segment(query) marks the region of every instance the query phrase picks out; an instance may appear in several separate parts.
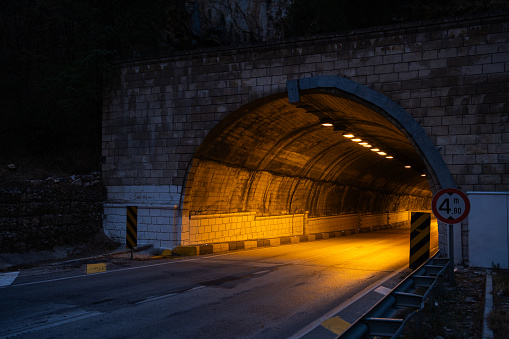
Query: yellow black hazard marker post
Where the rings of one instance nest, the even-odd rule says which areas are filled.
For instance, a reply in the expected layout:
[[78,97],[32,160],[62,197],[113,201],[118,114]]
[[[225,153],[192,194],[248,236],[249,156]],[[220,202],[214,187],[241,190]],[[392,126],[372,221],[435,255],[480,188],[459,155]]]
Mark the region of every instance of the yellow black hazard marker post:
[[430,213],[412,212],[411,217],[410,246],[410,257],[409,266],[412,270],[417,268],[429,259],[430,251],[430,227],[431,215]]
[[131,261],[133,258],[133,248],[137,247],[137,206],[127,206],[126,235],[126,248],[131,249]]

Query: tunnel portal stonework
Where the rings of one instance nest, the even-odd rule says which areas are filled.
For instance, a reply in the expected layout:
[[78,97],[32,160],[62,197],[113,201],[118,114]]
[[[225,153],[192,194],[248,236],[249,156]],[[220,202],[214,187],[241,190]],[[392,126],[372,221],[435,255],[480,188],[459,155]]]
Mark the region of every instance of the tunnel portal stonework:
[[[138,244],[149,243],[166,249],[181,245],[243,240],[334,231],[408,222],[410,210],[430,210],[431,196],[445,185],[440,178],[449,175],[453,183],[463,191],[509,191],[509,127],[509,14],[505,13],[378,27],[340,34],[243,47],[212,49],[179,53],[164,58],[118,63],[118,74],[105,89],[103,121],[103,178],[108,191],[104,209],[104,229],[109,236],[117,240],[125,239],[125,207],[138,205]],[[379,160],[344,141],[331,129],[324,133],[320,123],[325,116],[359,132],[397,155],[395,161],[412,163],[413,176],[423,172],[427,177],[414,177],[384,160]],[[406,118],[418,124],[448,173],[437,173],[429,150],[422,149],[414,134],[368,99],[372,91],[403,110]],[[289,96],[296,82],[324,77],[343,79],[357,86],[357,94],[334,88],[298,88],[299,103],[290,103]],[[463,259],[467,259],[468,230],[466,220],[462,226]],[[441,227],[440,243],[445,244],[446,229]]]

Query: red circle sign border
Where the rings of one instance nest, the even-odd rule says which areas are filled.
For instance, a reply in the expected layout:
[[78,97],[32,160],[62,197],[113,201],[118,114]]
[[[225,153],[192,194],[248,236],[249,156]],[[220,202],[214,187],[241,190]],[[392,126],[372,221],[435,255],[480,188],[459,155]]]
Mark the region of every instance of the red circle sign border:
[[[432,201],[432,211],[436,218],[445,223],[450,224],[455,224],[460,222],[464,220],[468,216],[470,209],[470,202],[468,198],[465,193],[455,188],[448,188],[440,190],[433,198]],[[444,218],[438,213],[436,205],[439,197],[447,193],[453,193],[457,194],[464,200],[465,206],[465,210],[463,214],[459,217],[455,219],[448,219]]]

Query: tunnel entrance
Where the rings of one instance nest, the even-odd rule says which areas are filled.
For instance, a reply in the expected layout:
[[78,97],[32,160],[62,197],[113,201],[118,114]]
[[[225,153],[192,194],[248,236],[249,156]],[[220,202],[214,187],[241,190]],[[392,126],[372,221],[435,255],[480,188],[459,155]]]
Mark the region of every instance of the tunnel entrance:
[[417,122],[399,106],[384,96],[356,83],[340,77],[314,77],[288,82],[288,93],[277,94],[257,100],[232,113],[211,131],[195,154],[187,177],[183,208],[182,244],[191,244],[243,240],[318,233],[409,223],[411,211],[429,211],[433,192],[444,186],[453,187],[449,172],[430,140]]

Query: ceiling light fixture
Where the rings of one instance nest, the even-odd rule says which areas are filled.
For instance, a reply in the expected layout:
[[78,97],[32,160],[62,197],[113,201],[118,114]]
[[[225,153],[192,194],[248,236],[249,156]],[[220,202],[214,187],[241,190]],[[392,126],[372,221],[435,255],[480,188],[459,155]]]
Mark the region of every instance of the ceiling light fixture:
[[358,138],[354,138],[350,140],[353,140],[351,141],[357,142],[361,142],[362,140]]
[[349,132],[345,133],[344,132],[343,137],[349,138],[353,138],[356,136],[351,133],[347,133]]
[[377,148],[372,148],[371,151],[375,152],[379,152],[381,150]]
[[320,124],[323,126],[328,127],[332,127],[334,125],[334,121],[330,118],[321,118],[320,120]]
[[363,147],[370,148],[373,146],[369,144],[365,144],[364,146],[363,144]]
[[384,152],[378,152],[378,154],[384,156],[388,154]]
[[385,157],[387,158],[385,159],[393,159],[394,157],[389,155]]
[[410,169],[412,167],[410,165],[406,165],[404,166],[406,169]]

